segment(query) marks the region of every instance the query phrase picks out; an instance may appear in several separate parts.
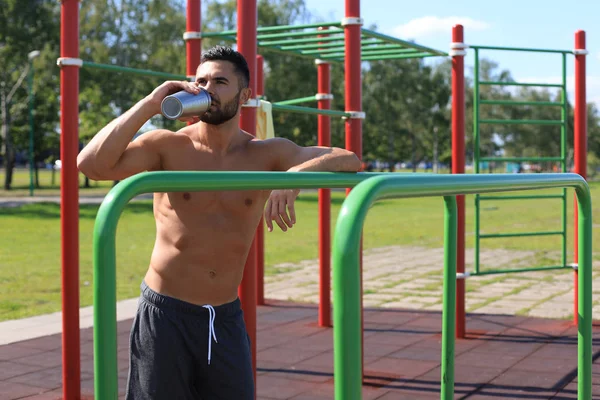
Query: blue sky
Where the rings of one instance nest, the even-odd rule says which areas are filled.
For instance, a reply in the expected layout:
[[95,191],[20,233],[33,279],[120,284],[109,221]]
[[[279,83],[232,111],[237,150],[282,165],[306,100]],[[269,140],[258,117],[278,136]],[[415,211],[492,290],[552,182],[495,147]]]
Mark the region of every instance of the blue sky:
[[[553,0],[506,0],[502,1],[468,0],[438,0],[416,1],[384,0],[361,0],[361,13],[366,26],[376,24],[379,32],[390,34],[401,39],[414,40],[420,44],[448,52],[451,39],[451,26],[460,22],[465,28],[465,40],[466,44],[512,47],[528,47],[573,50],[575,32],[580,29],[585,31],[588,51],[587,62],[587,100],[596,102],[600,108],[600,0],[573,0],[569,2]],[[500,68],[510,70],[516,81],[529,82],[559,83],[561,75],[561,56],[532,53],[485,51],[480,55],[497,61]],[[344,0],[305,0],[310,12],[328,21],[338,21],[344,17]],[[567,57],[567,74],[569,98],[573,102],[574,56]],[[466,58],[466,66],[473,66],[472,49]]]

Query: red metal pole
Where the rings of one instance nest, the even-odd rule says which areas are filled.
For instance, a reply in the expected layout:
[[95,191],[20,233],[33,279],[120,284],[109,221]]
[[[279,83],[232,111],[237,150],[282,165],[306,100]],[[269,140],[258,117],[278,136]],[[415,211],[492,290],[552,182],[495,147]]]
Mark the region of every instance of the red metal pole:
[[[465,113],[464,58],[465,53],[463,45],[464,41],[463,25],[454,25],[452,32],[452,41],[454,45],[452,57],[452,174],[463,174],[465,171],[465,146],[464,142],[465,130]],[[465,200],[464,196],[457,196],[457,221],[458,225],[457,230],[457,273],[464,273],[465,269]],[[458,279],[456,285],[456,338],[465,338],[465,279]]]
[[[345,97],[346,111],[358,112],[362,111],[361,49],[361,24],[352,22],[352,19],[360,18],[360,0],[345,0],[346,16],[349,22],[345,27],[345,49],[346,53],[345,62]],[[350,118],[346,120],[346,149],[353,151],[362,160],[362,121],[358,118]]]
[[[257,38],[257,0],[239,0],[237,4],[238,50],[246,59],[250,70],[250,87],[254,96],[257,90],[256,73]],[[256,382],[256,259],[256,235],[246,262],[242,282],[239,289],[239,295],[244,313],[245,322],[251,343],[253,369]],[[242,107],[240,128],[254,135],[256,131],[256,107]]]
[[[77,155],[79,151],[78,116],[79,65],[62,65],[60,73],[61,109],[60,123],[61,127],[61,202],[62,306],[63,315],[62,324],[62,357],[63,399],[80,399],[80,341],[79,318],[79,232],[78,227],[79,207]],[[63,0],[61,4],[61,58],[79,59],[79,0]]]
[[[579,29],[575,34],[575,90],[574,113],[574,172],[581,175],[583,178],[587,178],[587,115],[586,92],[586,44],[585,31]],[[578,263],[578,208],[576,200],[574,203],[574,262]],[[574,270],[574,323],[578,324],[578,270]]]
[[[257,300],[257,305],[265,305],[264,290],[264,219],[262,216],[256,231],[256,241],[257,245],[256,254],[256,268],[257,272],[256,276],[257,282],[256,286]],[[257,97],[262,97],[264,94],[264,58],[260,55],[256,55],[256,80],[257,92],[256,90]]]
[[[361,29],[362,21],[360,17],[360,0],[345,0],[345,18],[343,22],[345,33],[345,108],[346,112],[362,113],[362,88],[361,65]],[[345,129],[346,134],[345,139],[346,149],[354,152],[362,161],[362,120],[356,116],[346,120]],[[363,308],[362,304],[363,292],[362,267],[362,240],[361,238],[360,281],[361,319],[361,328],[363,325]],[[364,359],[364,329],[361,329],[361,347],[362,359]],[[346,188],[346,193],[350,193],[350,188]],[[363,378],[364,376],[364,362],[363,364]]]
[[[330,256],[331,240],[331,189],[318,189],[319,203],[319,244],[320,276],[319,327],[331,327],[331,302],[330,295],[331,285],[330,281],[331,277],[331,260]],[[317,60],[318,84],[317,95],[326,95],[318,100],[318,109],[330,109],[331,105],[330,94],[331,90],[330,77],[330,64],[321,60]],[[318,115],[318,146],[331,146],[331,122],[330,117],[322,115]]]
[[185,35],[186,45],[186,75],[189,77],[195,76],[197,68],[200,63],[201,53],[201,40],[200,36],[201,28],[201,0],[187,0],[186,14],[186,31]]

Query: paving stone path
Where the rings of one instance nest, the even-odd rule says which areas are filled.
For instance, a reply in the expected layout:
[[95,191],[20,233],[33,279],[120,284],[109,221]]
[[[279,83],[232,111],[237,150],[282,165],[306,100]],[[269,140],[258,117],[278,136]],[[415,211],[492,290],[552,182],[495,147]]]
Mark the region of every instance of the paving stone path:
[[[370,307],[394,307],[427,310],[442,310],[442,287],[443,249],[434,249],[410,246],[392,246],[365,251],[363,257],[363,275],[364,305]],[[573,318],[573,271],[561,270],[475,276],[466,279],[466,312],[493,314],[506,314],[553,318]],[[275,267],[279,273],[265,277],[265,297],[273,299],[317,303],[319,298],[318,269],[318,260],[307,260],[297,264],[282,264]],[[491,250],[481,253],[481,264],[488,268],[531,267],[536,253],[524,251]],[[600,271],[595,271],[593,276],[594,298],[593,314],[600,314]],[[473,271],[472,251],[467,251],[466,270]]]

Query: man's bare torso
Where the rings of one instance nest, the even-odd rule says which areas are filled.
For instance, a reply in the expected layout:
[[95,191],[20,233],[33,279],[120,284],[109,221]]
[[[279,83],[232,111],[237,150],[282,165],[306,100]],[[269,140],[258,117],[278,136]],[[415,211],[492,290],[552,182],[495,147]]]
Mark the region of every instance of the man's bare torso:
[[[219,305],[236,299],[238,286],[242,279],[246,258],[270,191],[232,191],[214,192],[190,192],[156,193],[154,197],[154,213],[157,231],[155,244],[145,281],[154,291],[195,304]],[[231,152],[224,156],[212,152],[207,148],[178,133],[181,137],[162,154],[162,170],[230,171],[271,170],[272,164],[262,142],[243,137],[240,144]]]

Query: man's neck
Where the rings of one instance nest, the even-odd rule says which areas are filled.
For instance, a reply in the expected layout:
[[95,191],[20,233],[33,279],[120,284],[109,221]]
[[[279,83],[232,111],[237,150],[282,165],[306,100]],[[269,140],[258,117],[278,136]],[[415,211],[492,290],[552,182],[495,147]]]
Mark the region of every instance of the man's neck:
[[234,145],[240,131],[239,124],[239,118],[232,118],[232,119],[220,125],[215,125],[207,124],[203,122],[199,122],[197,131],[198,139],[202,144],[218,154],[225,155]]

